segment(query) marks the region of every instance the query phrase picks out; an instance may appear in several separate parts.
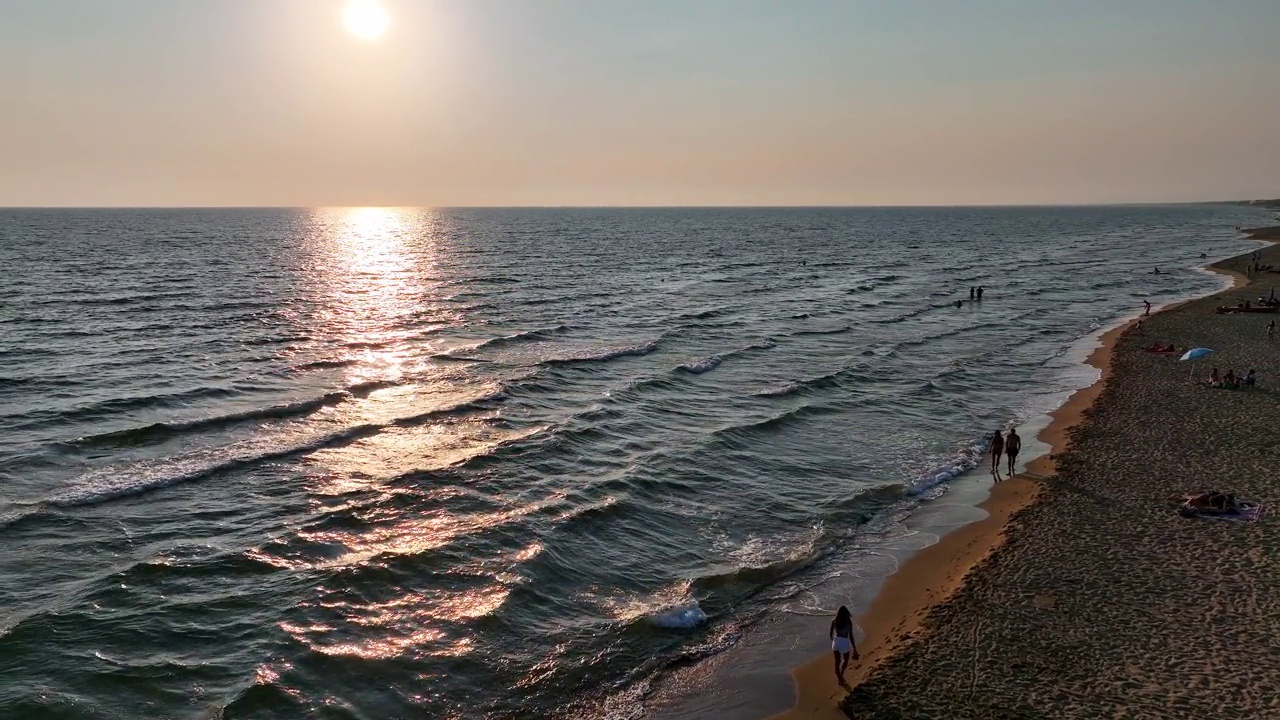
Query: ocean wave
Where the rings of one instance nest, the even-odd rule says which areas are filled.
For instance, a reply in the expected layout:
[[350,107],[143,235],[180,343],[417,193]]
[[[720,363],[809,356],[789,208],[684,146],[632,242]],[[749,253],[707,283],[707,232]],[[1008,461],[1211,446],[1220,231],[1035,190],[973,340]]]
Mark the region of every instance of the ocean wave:
[[88,447],[128,444],[132,445],[191,432],[220,428],[247,422],[304,417],[326,407],[337,405],[349,400],[366,396],[377,390],[395,386],[396,381],[367,381],[317,397],[288,403],[180,422],[161,422],[139,427],[82,437],[74,441],[73,445]]
[[848,332],[853,329],[851,325],[846,324],[842,326],[834,328],[816,329],[805,329],[792,331],[791,335],[796,336],[840,334]]
[[309,342],[314,339],[312,336],[301,334],[295,335],[274,335],[248,339],[240,342],[247,346],[259,346]]
[[111,417],[121,413],[136,410],[183,407],[191,401],[231,397],[239,393],[235,389],[223,387],[202,386],[179,392],[114,398],[76,407],[66,411],[42,410],[15,417],[30,417],[30,421],[16,427],[23,429],[72,421],[86,421]]
[[14,503],[0,510],[0,528],[6,528],[23,523],[25,521],[41,518],[49,514],[49,508],[42,504],[22,504]]
[[219,455],[215,452],[198,453],[193,456],[159,461],[143,467],[142,474],[138,476],[137,466],[126,468],[108,468],[87,474],[78,479],[74,486],[49,496],[44,502],[48,507],[69,508],[99,504],[121,498],[138,495],[179,484],[197,481],[220,473],[255,466],[268,461],[284,459],[326,448],[348,443],[360,438],[376,434],[382,427],[370,424],[354,426],[295,445],[285,445],[267,449],[256,447],[257,443],[248,443],[254,447],[243,452],[233,452],[228,455]]
[[507,345],[545,340],[549,339],[555,335],[570,330],[569,326],[562,324],[551,327],[519,332],[486,340],[475,345],[459,349],[459,350],[472,351],[488,348],[502,347]]
[[707,623],[708,617],[695,599],[686,604],[661,610],[648,616],[647,621],[655,626],[672,629],[686,629]]
[[654,389],[673,389],[681,386],[680,379],[667,375],[665,376],[636,378],[629,380],[623,388],[608,393],[613,396],[625,394],[638,394],[645,390]]
[[333,369],[351,366],[357,363],[356,359],[345,358],[347,359],[327,359],[312,361],[295,365],[291,369],[295,371],[299,371],[323,369]]
[[941,485],[976,467],[982,459],[987,447],[987,439],[983,437],[972,441],[958,451],[956,455],[937,466],[927,470],[908,482],[906,486],[907,495],[920,496],[932,493]]
[[678,366],[677,369],[681,371],[693,374],[702,374],[710,371],[719,366],[722,362],[723,358],[718,355],[713,355],[705,358]]
[[784,397],[801,393],[811,390],[827,389],[840,386],[843,381],[862,382],[875,382],[878,378],[866,373],[869,368],[866,364],[858,364],[844,367],[840,369],[826,374],[789,382],[782,386],[761,391],[753,394],[758,397]]
[[458,284],[514,284],[522,282],[519,278],[509,276],[495,275],[486,275],[467,278],[461,278],[455,281]]
[[331,432],[304,438],[267,436],[226,446],[211,448],[179,456],[121,467],[110,467],[90,472],[77,479],[71,487],[49,496],[36,506],[66,508],[98,504],[119,498],[132,496],[179,484],[197,481],[222,473],[256,466],[266,462],[290,458],[327,448],[342,446],[363,438],[375,435],[391,427],[403,427],[421,424],[435,418],[486,409],[490,403],[505,396],[499,391],[492,391],[486,394],[441,407],[416,415],[396,418],[384,423],[367,423],[350,426]]
[[778,344],[771,338],[766,338],[734,350],[709,356],[704,358],[680,365],[675,370],[691,374],[702,374],[715,369],[727,358],[758,350],[766,350],[775,348]]
[[932,311],[950,307],[954,307],[955,302],[943,302],[929,305],[889,318],[875,320],[871,321],[878,324],[896,324]]
[[156,293],[147,293],[110,297],[55,298],[30,301],[30,305],[62,305],[66,304],[87,306],[100,305],[117,305],[179,297],[189,297],[196,294],[190,290]]
[[657,339],[641,345],[607,349],[594,353],[590,353],[583,355],[543,360],[540,364],[551,366],[598,362],[607,362],[615,359],[648,355],[658,349],[659,345]]
[[693,580],[693,587],[702,593],[733,591],[740,595],[751,594],[804,570],[824,556],[822,527],[816,527],[808,535],[790,547],[773,548],[763,551],[742,552],[751,549],[752,544],[750,540],[738,549],[744,563],[728,571],[698,577]]
[[689,312],[676,316],[676,320],[696,320],[709,319],[723,315],[725,312],[725,308],[715,308],[693,312]]
[[460,402],[453,405],[434,409],[415,415],[396,418],[386,425],[388,426],[407,427],[418,425],[450,415],[455,415],[492,409],[493,405],[507,399],[508,395],[505,390],[499,389],[484,395]]
[[785,385],[760,391],[753,394],[758,397],[784,397],[798,393],[804,390],[805,386],[800,382],[790,382]]
[[713,431],[712,435],[730,443],[738,440],[753,441],[756,434],[775,431],[782,427],[799,419],[838,412],[838,409],[831,406],[816,404],[805,404],[765,418],[760,420],[730,425]]
[[[575,302],[600,298],[611,298],[617,295],[613,292],[606,291],[604,292],[591,292],[552,296],[550,297],[537,297],[524,299],[520,301],[522,305],[531,306],[535,306],[548,304],[565,305],[569,305]],[[597,305],[600,303],[592,303]]]

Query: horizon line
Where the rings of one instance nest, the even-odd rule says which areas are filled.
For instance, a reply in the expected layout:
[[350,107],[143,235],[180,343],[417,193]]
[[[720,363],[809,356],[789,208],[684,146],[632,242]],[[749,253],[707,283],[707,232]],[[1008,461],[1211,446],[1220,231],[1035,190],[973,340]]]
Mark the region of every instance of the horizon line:
[[0,205],[0,211],[9,210],[298,210],[366,208],[406,208],[440,210],[598,210],[651,209],[660,210],[729,209],[917,209],[998,208],[1061,208],[1153,206],[1212,205],[1228,204],[1266,207],[1265,203],[1273,203],[1278,201],[1261,199],[1237,200],[1085,202],[1043,203],[939,204],[891,204],[869,205],[843,204],[792,204],[770,205],[736,204],[674,205],[640,204],[632,205],[359,205],[108,205]]

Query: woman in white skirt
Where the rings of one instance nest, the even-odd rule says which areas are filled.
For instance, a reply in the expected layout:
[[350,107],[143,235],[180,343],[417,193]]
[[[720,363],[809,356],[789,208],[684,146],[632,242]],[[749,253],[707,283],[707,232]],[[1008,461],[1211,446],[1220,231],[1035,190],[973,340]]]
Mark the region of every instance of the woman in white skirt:
[[835,662],[835,671],[838,678],[843,681],[845,671],[849,662],[851,653],[853,659],[860,659],[853,637],[854,628],[851,614],[846,606],[841,606],[831,624],[829,633],[832,641],[832,649]]

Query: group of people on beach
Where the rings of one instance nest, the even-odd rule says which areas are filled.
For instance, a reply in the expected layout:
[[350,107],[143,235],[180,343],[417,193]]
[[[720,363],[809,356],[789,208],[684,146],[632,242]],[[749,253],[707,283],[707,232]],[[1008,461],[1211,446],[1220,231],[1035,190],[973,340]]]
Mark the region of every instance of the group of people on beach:
[[1251,276],[1261,272],[1277,272],[1277,269],[1271,264],[1264,264],[1260,262],[1261,258],[1261,253],[1257,251],[1251,254],[1250,262],[1246,267],[1246,274]]
[[1226,375],[1220,376],[1217,368],[1213,368],[1207,382],[1211,387],[1237,390],[1243,387],[1251,387],[1256,385],[1258,380],[1255,369],[1250,369],[1247,374],[1241,374],[1228,369]]
[[1016,460],[1021,448],[1021,438],[1012,426],[1003,437],[999,431],[994,431],[990,441],[991,471],[997,481],[1001,481],[1000,470],[1000,462],[1002,455],[1007,459],[1007,473],[1010,478],[1015,474]]

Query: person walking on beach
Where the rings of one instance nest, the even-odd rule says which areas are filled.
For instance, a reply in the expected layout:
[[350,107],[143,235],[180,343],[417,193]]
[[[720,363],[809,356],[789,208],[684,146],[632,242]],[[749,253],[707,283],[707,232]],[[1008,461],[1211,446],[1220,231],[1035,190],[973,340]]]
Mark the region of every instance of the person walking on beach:
[[1149,301],[1144,299],[1143,303],[1145,307],[1144,316],[1149,315],[1151,308],[1151,304]]
[[1008,463],[1008,475],[1011,479],[1015,473],[1015,469],[1016,459],[1021,447],[1021,439],[1016,432],[1016,428],[1010,428],[1005,439],[1005,445],[1004,450]]
[[829,635],[832,641],[832,648],[835,664],[835,674],[842,681],[850,659],[850,653],[853,659],[859,659],[859,654],[853,639],[853,623],[850,611],[846,606],[841,606],[838,610],[829,630]]
[[1001,458],[1004,452],[1004,447],[1005,443],[1002,435],[998,429],[993,434],[990,441],[991,470],[997,481],[1001,479],[999,474]]

